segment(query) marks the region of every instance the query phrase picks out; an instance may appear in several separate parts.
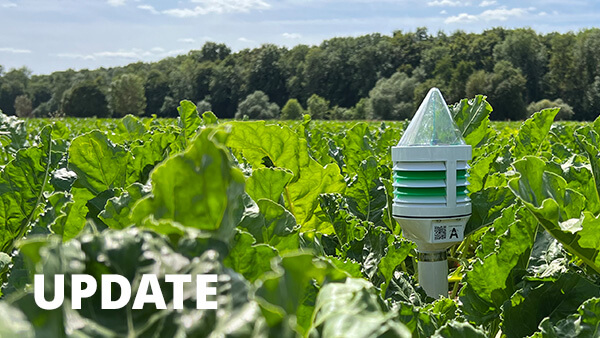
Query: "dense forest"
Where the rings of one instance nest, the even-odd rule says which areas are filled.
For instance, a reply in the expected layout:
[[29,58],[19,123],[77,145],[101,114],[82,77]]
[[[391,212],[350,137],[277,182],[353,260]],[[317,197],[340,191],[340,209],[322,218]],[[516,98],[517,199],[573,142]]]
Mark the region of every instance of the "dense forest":
[[315,119],[373,119],[394,120],[410,118],[429,88],[439,87],[449,103],[483,93],[495,109],[491,117],[498,120],[519,120],[542,108],[560,105],[559,119],[592,120],[600,113],[600,29],[594,28],[578,32],[539,34],[531,29],[515,29],[493,28],[480,33],[456,32],[450,35],[440,32],[434,35],[424,27],[412,32],[397,31],[390,35],[373,34],[356,37],[337,37],[324,41],[318,46],[299,45],[290,49],[270,44],[233,53],[226,45],[208,41],[200,50],[150,63],[136,62],[123,67],[60,71],[47,75],[34,75],[26,68],[5,70],[0,65],[0,108],[5,114],[26,117],[73,116],[119,117],[128,114],[165,117],[175,117],[180,100],[187,99],[197,103],[200,110],[212,110],[220,118],[271,118],[294,119],[307,112]]

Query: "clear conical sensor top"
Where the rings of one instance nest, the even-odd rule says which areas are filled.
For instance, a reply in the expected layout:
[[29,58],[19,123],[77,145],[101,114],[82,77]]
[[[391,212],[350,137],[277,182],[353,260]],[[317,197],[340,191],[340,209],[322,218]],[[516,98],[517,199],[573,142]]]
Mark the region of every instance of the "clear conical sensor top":
[[452,117],[449,109],[440,91],[436,88],[432,87],[418,109],[398,144],[398,146],[419,146],[442,145],[464,145],[466,144],[461,134]]

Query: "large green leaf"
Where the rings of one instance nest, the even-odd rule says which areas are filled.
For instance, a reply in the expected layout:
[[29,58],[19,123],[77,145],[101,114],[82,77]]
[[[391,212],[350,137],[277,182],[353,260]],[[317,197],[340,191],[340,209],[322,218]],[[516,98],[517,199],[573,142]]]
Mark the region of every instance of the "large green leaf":
[[567,317],[578,309],[583,302],[591,298],[600,296],[600,288],[579,274],[569,273],[561,275],[555,282],[530,282],[521,290],[513,295],[503,306],[503,316],[502,331],[508,337],[524,337],[533,334],[542,320],[546,318],[554,324]]
[[[447,298],[440,298],[433,303],[425,304],[412,304],[404,301],[397,304],[398,308],[398,319],[412,331],[412,337],[431,337],[435,332],[457,316],[457,304],[453,301]],[[451,334],[447,336],[453,337]]]
[[555,117],[560,109],[558,108],[554,108],[552,109],[546,109],[536,113],[532,117],[525,121],[519,130],[515,139],[515,145],[512,151],[515,159],[519,159],[527,155],[537,155],[541,148],[543,142],[547,137]]
[[529,258],[534,242],[537,226],[537,221],[530,212],[523,207],[514,205],[502,211],[502,216],[495,221],[482,239],[482,244],[478,250],[478,257],[473,263],[471,269],[465,273],[465,286],[460,293],[461,301],[464,305],[463,311],[471,321],[481,324],[496,319],[500,313],[500,307],[518,289],[517,285],[525,274]]
[[234,238],[232,247],[228,255],[224,261],[224,265],[231,268],[235,271],[242,274],[245,278],[251,282],[255,281],[267,271],[272,271],[271,266],[271,260],[278,256],[276,250],[269,245],[257,243],[253,236],[246,232],[242,231],[238,231]]
[[0,252],[10,252],[14,246],[14,241],[24,236],[41,210],[41,206],[44,202],[43,194],[50,177],[50,173],[53,169],[52,157],[51,127],[44,127],[40,134],[41,142],[39,146],[19,150],[14,159],[5,166],[0,173]]
[[311,159],[308,166],[302,168],[299,179],[288,186],[286,206],[294,216],[304,231],[315,229],[322,227],[322,221],[313,216],[318,206],[318,195],[325,193],[342,193],[347,185],[340,174],[339,167],[335,164],[329,164],[323,167],[315,161]]
[[179,142],[182,144],[184,149],[187,147],[190,141],[194,136],[198,127],[203,123],[200,117],[196,107],[192,102],[186,100],[180,101],[180,105],[177,109],[179,113],[178,124],[181,129],[181,133],[178,137]]
[[185,226],[199,229],[216,231],[226,238],[233,236],[233,229],[239,221],[238,211],[241,204],[241,196],[244,186],[244,179],[242,173],[237,169],[233,167],[227,150],[213,139],[212,129],[204,129],[192,142],[185,152],[175,155],[156,167],[151,175],[152,187],[152,193],[139,201],[132,209],[132,220],[137,223],[141,223],[149,214],[158,220],[163,219],[173,220]]
[[147,182],[150,172],[155,166],[166,158],[171,145],[175,142],[176,135],[170,133],[155,132],[152,134],[148,134],[143,137],[143,143],[132,147],[130,150],[132,159],[127,164],[127,184],[131,184],[137,182],[144,184]]
[[[591,180],[588,180],[589,183],[593,183],[595,187],[595,191],[586,190],[586,197],[591,200],[592,208],[589,210],[597,214],[600,208],[600,205],[594,207],[593,202],[600,204],[600,181],[600,150],[598,147],[598,143],[600,140],[600,135],[598,135],[599,130],[594,130],[588,126],[584,127],[580,128],[575,132],[575,136],[581,147],[585,152],[589,158],[591,169],[593,176]],[[596,120],[595,123],[600,124],[600,120]]]
[[412,337],[406,326],[399,322],[394,320],[395,313],[387,310],[382,303],[375,288],[365,280],[359,279],[347,279],[345,283],[330,283],[323,287],[319,293],[316,302],[313,322],[311,326],[311,336],[334,337]]
[[150,188],[139,183],[135,183],[129,186],[118,196],[113,197],[108,200],[104,208],[98,216],[108,227],[115,229],[122,229],[132,224],[132,221],[130,217],[131,210],[136,202],[141,199],[149,193],[150,193]]
[[466,338],[486,337],[485,332],[479,329],[474,327],[468,323],[456,321],[451,321],[436,331],[432,337],[437,338],[449,337]]
[[[600,211],[600,198],[598,192],[594,170],[600,170],[600,167],[596,169],[583,161],[585,157],[580,155],[574,155],[561,166],[562,171],[561,173],[568,183],[567,187],[571,189],[579,192],[586,197],[586,210],[587,210],[597,215]],[[591,158],[591,162],[600,161],[600,157],[595,160]],[[595,164],[600,166],[600,162]]]
[[268,125],[263,121],[257,122],[231,123],[231,134],[226,144],[247,160],[254,170],[265,167],[275,167],[289,169],[294,175],[293,181],[286,186],[283,193],[286,207],[294,216],[305,231],[325,228],[323,220],[313,216],[319,207],[317,197],[323,193],[343,192],[346,185],[337,165],[330,163],[324,167],[308,155],[306,140],[301,138],[288,127],[281,127],[277,125]]
[[243,228],[252,234],[258,243],[265,243],[275,248],[281,253],[297,250],[299,246],[299,241],[298,228],[295,219],[291,213],[282,206],[268,199],[262,199],[257,202],[259,213],[251,213],[247,212],[238,227]]
[[69,148],[69,168],[77,174],[77,179],[83,187],[87,188],[95,195],[99,195],[101,192],[115,188],[121,188],[125,186],[126,182],[127,165],[131,158],[131,154],[127,152],[124,148],[118,145],[114,145],[102,132],[96,130],[80,136],[74,139]]
[[341,144],[344,156],[344,165],[341,169],[350,175],[358,173],[361,168],[361,163],[366,159],[373,156],[373,150],[370,144],[370,132],[367,124],[363,122],[355,125],[346,132]]
[[[44,274],[46,278],[44,287],[50,290],[54,289],[54,274],[64,274],[66,282],[75,274],[89,274],[95,277],[99,286],[101,274],[118,274],[127,278],[132,287],[132,297],[124,308],[113,310],[101,309],[101,292],[82,300],[81,310],[72,310],[71,305],[71,283],[65,283],[65,305],[55,310],[41,310],[34,302],[32,289],[12,299],[11,304],[23,312],[36,331],[36,337],[96,336],[119,336],[123,337],[156,336],[180,337],[187,336],[204,336],[208,332],[217,335],[249,336],[253,334],[266,337],[266,327],[258,306],[252,299],[249,283],[238,274],[222,266],[217,251],[208,249],[196,256],[189,257],[176,251],[162,236],[134,228],[120,231],[110,230],[97,234],[88,233],[64,244],[52,240],[39,247],[38,252],[27,251],[37,263],[32,273]],[[173,284],[165,281],[165,274],[218,274],[219,282],[210,286],[217,287],[217,295],[207,299],[217,301],[219,310],[196,310],[196,287],[194,283],[183,283],[183,310],[175,310],[172,290]],[[139,310],[132,309],[133,297],[137,292],[143,274],[151,274],[157,277],[167,308],[162,311],[151,304],[146,304]]]
[[312,254],[299,252],[285,255],[273,261],[274,272],[265,274],[261,280],[260,286],[256,292],[262,310],[270,326],[277,325],[286,319],[296,318],[297,325],[294,329],[304,335],[310,327],[317,294],[317,286],[326,284],[331,281],[340,281],[346,278],[347,274],[335,267],[327,261],[315,259]]
[[600,258],[598,254],[600,250],[600,220],[590,213],[584,210],[585,204],[585,197],[570,189],[566,188],[567,184],[563,178],[553,173],[544,171],[545,164],[542,160],[532,157],[526,157],[522,160],[518,161],[513,164],[520,177],[508,181],[511,189],[535,216],[548,232],[552,234],[568,251],[578,257],[595,270],[600,272]]
[[88,202],[94,198],[94,196],[88,189],[75,187],[71,189],[70,197],[70,201],[66,202],[60,210],[60,212],[54,221],[50,223],[51,230],[56,234],[61,235],[64,241],[66,241],[77,236],[83,229],[86,223],[87,216],[89,211]]
[[406,240],[401,240],[393,243],[388,246],[387,251],[385,255],[378,264],[378,268],[384,279],[384,283],[381,287],[381,293],[385,294],[389,285],[398,266],[402,264],[412,251],[416,250],[416,243]]
[[[349,205],[354,214],[364,220],[373,222],[377,226],[384,226],[388,223],[391,223],[390,215],[384,212],[388,202],[389,195],[391,195],[391,190],[389,193],[381,179],[382,174],[375,157],[370,156],[358,163],[357,173],[349,183],[345,194],[348,198]],[[384,221],[384,217],[388,217],[387,222]]]
[[339,242],[339,249],[343,252],[347,250],[349,244],[355,240],[361,240],[364,236],[369,223],[361,220],[349,211],[349,207],[340,194],[321,194],[319,197],[321,209],[324,211],[332,225],[336,236]]
[[306,147],[306,141],[300,137],[287,126],[280,126],[271,124],[267,125],[264,121],[256,122],[231,122],[231,134],[227,141],[226,145],[240,152],[253,168],[256,169],[266,166],[271,166],[290,169],[297,177],[301,168],[307,166],[309,159]]
[[[492,111],[492,106],[485,100],[486,96],[478,95],[474,98],[469,100],[465,99],[462,100],[453,106],[451,111],[455,122],[467,144],[473,147],[477,147],[486,141],[491,131],[489,124],[489,116]],[[478,149],[474,149],[475,153]]]
[[579,308],[576,314],[570,316],[555,323],[553,323],[549,317],[545,318],[540,324],[540,332],[536,333],[533,337],[541,338],[574,337],[597,337],[600,332],[600,298],[593,298],[584,302]]
[[487,226],[493,223],[501,214],[504,209],[515,202],[515,197],[509,188],[502,186],[495,187],[489,187],[477,192],[471,194],[470,197],[472,201],[472,214],[467,224],[465,231],[465,236],[484,226]]
[[293,175],[290,171],[279,168],[257,168],[252,171],[252,175],[248,179],[246,183],[246,192],[256,201],[263,198],[269,199],[275,202],[279,202],[281,198],[285,188],[292,179]]

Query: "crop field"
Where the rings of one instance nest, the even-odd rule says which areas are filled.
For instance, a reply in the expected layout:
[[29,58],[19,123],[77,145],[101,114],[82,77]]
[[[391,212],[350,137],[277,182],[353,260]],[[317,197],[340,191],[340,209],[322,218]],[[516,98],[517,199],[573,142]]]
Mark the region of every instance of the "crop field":
[[[391,147],[397,144],[408,122],[304,121],[219,121],[211,112],[199,113],[193,104],[184,100],[178,108],[180,119],[49,119],[25,120],[0,115],[0,337],[429,337],[551,337],[598,336],[600,325],[600,178],[600,119],[593,123],[553,122],[559,109],[546,109],[523,122],[491,123],[488,118],[492,108],[481,95],[450,107],[458,127],[473,150],[468,188],[473,207],[463,242],[448,249],[450,268],[448,298],[430,299],[418,284],[416,245],[402,236],[402,230],[392,216],[393,193]],[[130,302],[121,309],[102,309],[100,293],[81,300],[80,310],[72,305],[70,275],[89,274],[99,280],[104,273],[126,276],[135,295],[144,274],[157,274],[167,307],[148,305],[135,310]],[[216,309],[196,309],[197,294],[187,286],[183,292],[183,309],[174,309],[176,294],[165,279],[166,274],[218,274]],[[45,276],[45,290],[55,290],[53,275],[65,274],[64,305],[53,310],[40,310],[34,299],[33,279],[36,274]]]

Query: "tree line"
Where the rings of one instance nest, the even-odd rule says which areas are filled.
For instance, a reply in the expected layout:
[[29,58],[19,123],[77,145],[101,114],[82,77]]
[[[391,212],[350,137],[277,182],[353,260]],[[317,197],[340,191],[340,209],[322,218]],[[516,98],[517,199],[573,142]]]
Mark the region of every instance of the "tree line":
[[372,119],[395,120],[410,118],[430,87],[439,87],[449,104],[479,94],[485,94],[494,108],[491,118],[498,120],[519,120],[542,108],[561,106],[560,119],[593,120],[600,112],[600,29],[594,28],[577,32],[540,34],[531,29],[514,29],[494,28],[478,33],[455,32],[449,35],[443,32],[432,34],[425,28],[419,28],[412,32],[395,31],[392,35],[372,34],[356,37],[338,37],[326,40],[317,46],[298,45],[290,49],[270,44],[233,53],[225,44],[207,42],[200,50],[150,63],[137,62],[121,67],[60,71],[47,75],[34,75],[26,68],[5,70],[0,65],[0,109],[6,114],[27,117],[69,116],[82,117],[118,117],[130,114],[144,116],[175,117],[180,100],[187,99],[197,103],[200,110],[212,110],[220,118],[236,118],[265,119],[272,118],[295,119],[307,113],[316,119]]

